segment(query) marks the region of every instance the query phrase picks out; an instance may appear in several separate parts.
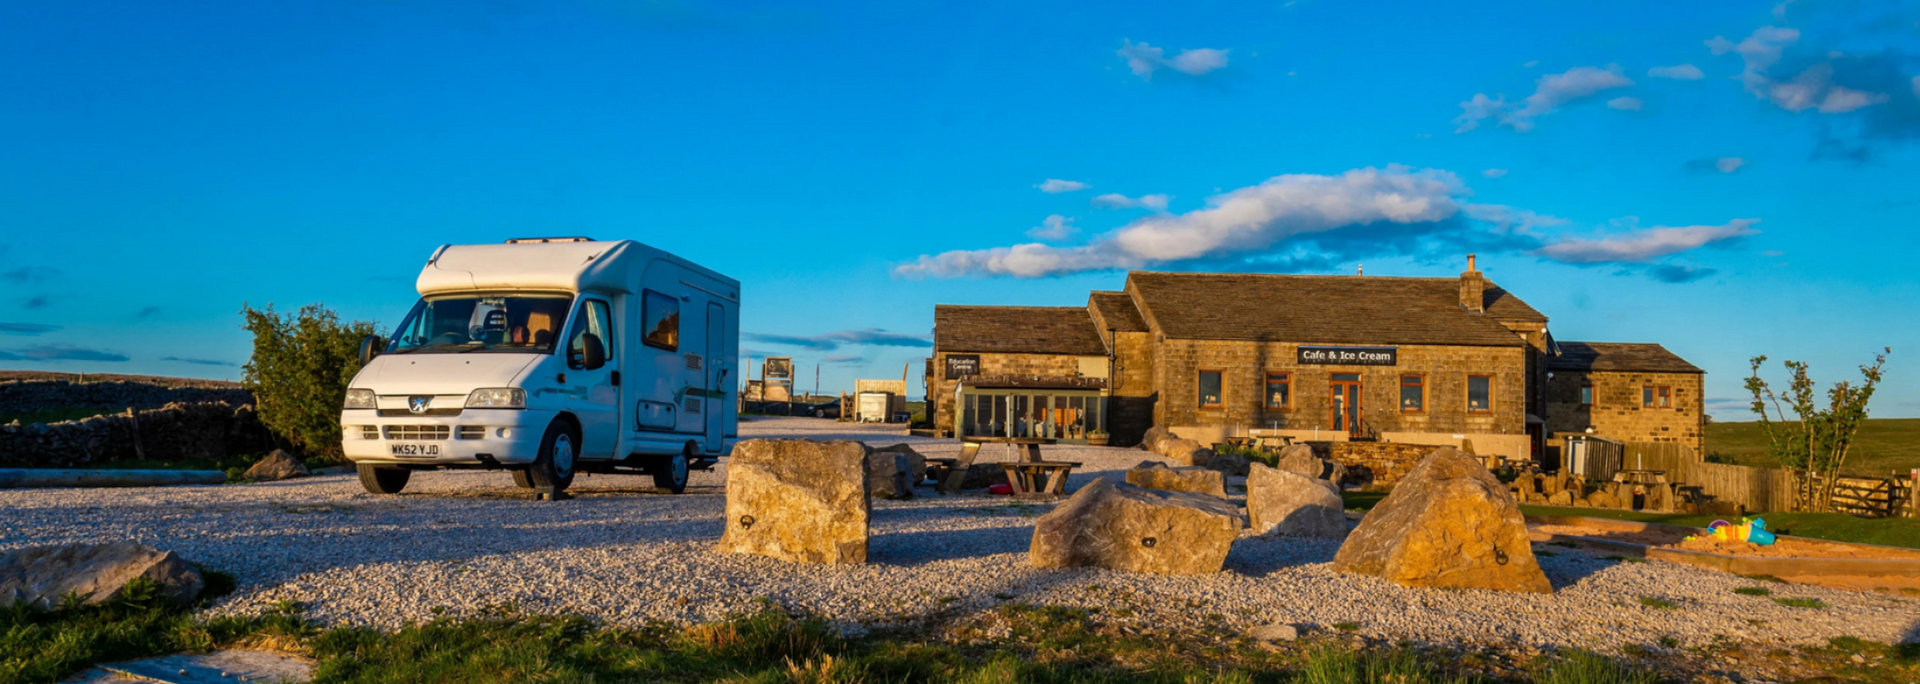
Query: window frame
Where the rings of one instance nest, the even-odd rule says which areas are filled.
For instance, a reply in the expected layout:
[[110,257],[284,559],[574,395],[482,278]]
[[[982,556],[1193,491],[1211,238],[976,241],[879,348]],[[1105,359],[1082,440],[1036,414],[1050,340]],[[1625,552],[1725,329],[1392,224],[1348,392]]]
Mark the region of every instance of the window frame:
[[1579,406],[1583,408],[1590,408],[1594,406],[1595,395],[1593,386],[1591,382],[1583,382],[1580,387],[1579,402]]
[[578,298],[570,316],[574,319],[569,326],[572,332],[566,339],[564,356],[569,368],[573,370],[587,370],[583,364],[583,359],[576,359],[573,354],[574,343],[584,335],[590,333],[593,321],[597,315],[592,310],[597,306],[605,318],[601,323],[604,327],[600,335],[606,365],[615,364],[617,347],[614,338],[617,327],[613,321],[614,307],[608,299],[601,297],[588,296]]
[[[642,317],[640,334],[644,345],[672,352],[677,352],[680,338],[680,324],[678,314],[680,310],[680,299],[673,295],[650,289],[643,289],[641,297],[642,303]],[[672,344],[665,344],[654,341],[653,336],[648,328],[654,319],[651,313],[653,309],[653,301],[655,297],[662,298],[672,303],[673,309],[672,313],[675,319]]]
[[[1263,405],[1269,410],[1292,410],[1292,387],[1290,371],[1266,371],[1264,375],[1264,382],[1262,386],[1264,397]],[[1284,401],[1279,404],[1272,403],[1272,393],[1270,389],[1276,382],[1275,377],[1279,378],[1278,383],[1286,387]]]
[[[1399,386],[1401,393],[1397,400],[1400,405],[1400,412],[1404,414],[1422,414],[1426,413],[1425,407],[1428,399],[1428,393],[1425,381],[1426,375],[1421,373],[1405,373],[1400,375]],[[1410,386],[1418,387],[1419,393],[1418,407],[1410,409],[1405,406],[1405,389]],[[1415,380],[1413,385],[1408,384],[1409,379]]]
[[[1468,374],[1465,386],[1465,397],[1466,413],[1471,414],[1490,414],[1494,412],[1495,400],[1493,386],[1493,376],[1481,374]],[[1486,381],[1486,407],[1481,409],[1475,409],[1472,402],[1473,384],[1474,379],[1482,379]]]
[[[1223,369],[1199,368],[1196,372],[1196,400],[1197,408],[1203,410],[1215,410],[1224,408],[1225,402],[1225,379],[1226,375]],[[1219,394],[1218,403],[1210,404],[1204,403],[1205,397],[1201,379],[1208,373],[1214,374],[1217,378]]]

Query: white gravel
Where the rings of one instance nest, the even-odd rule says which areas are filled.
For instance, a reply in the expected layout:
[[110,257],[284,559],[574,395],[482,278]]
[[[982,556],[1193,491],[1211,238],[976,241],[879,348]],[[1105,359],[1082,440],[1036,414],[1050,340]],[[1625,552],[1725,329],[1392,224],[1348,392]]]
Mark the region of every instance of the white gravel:
[[[1329,566],[1337,541],[1247,537],[1236,543],[1224,572],[1205,576],[1158,576],[1085,569],[1040,571],[1025,564],[1033,520],[1050,507],[976,494],[941,498],[925,487],[914,501],[875,501],[869,562],[861,566],[799,566],[764,558],[712,553],[722,525],[724,470],[695,473],[686,495],[657,494],[646,477],[586,476],[575,482],[576,500],[532,502],[502,473],[422,473],[397,497],[368,496],[352,476],[327,476],[274,484],[137,489],[0,490],[0,550],[54,543],[133,540],[176,551],[190,560],[235,575],[240,588],[212,612],[252,612],[285,600],[300,602],[320,622],[382,627],[510,605],[524,611],[577,613],[617,624],[709,620],[752,609],[757,599],[826,616],[856,628],[964,616],[1009,601],[1103,608],[1103,614],[1163,627],[1243,630],[1275,621],[1324,628],[1352,622],[1361,634],[1393,638],[1615,648],[1624,643],[1650,645],[1669,635],[1689,647],[1720,639],[1781,643],[1819,642],[1843,634],[1887,643],[1908,640],[1920,630],[1920,603],[1903,597],[1770,583],[1774,596],[1818,598],[1829,608],[1791,608],[1732,590],[1761,583],[1722,573],[1666,563],[1623,563],[1556,546],[1540,561],[1557,589],[1551,596],[1403,588],[1374,578],[1333,573]],[[930,456],[955,455],[957,442],[897,436],[872,428],[812,419],[764,418],[741,424],[742,437],[857,438],[878,446],[905,441]],[[1147,456],[1134,449],[1048,446],[1047,459],[1082,461],[1071,487],[1130,467]],[[1640,605],[1641,596],[1663,599],[1679,606],[1668,611]],[[990,447],[980,460],[1001,460],[1011,455]]]

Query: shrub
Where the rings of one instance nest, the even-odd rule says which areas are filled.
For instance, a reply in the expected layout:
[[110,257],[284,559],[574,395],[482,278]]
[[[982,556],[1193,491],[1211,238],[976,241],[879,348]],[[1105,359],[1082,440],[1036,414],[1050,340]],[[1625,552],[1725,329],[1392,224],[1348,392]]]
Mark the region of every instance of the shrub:
[[1741,595],[1754,596],[1766,596],[1770,595],[1770,590],[1764,587],[1739,587],[1734,589],[1734,593]]
[[1819,599],[1807,598],[1786,598],[1776,597],[1772,600],[1782,606],[1797,608],[1823,608],[1827,607],[1825,603]]
[[342,324],[335,313],[315,303],[289,315],[276,314],[270,304],[264,311],[244,306],[245,328],[254,335],[253,355],[243,368],[243,383],[255,395],[259,417],[276,438],[297,452],[327,460],[342,459],[339,417],[348,383],[359,369],[358,350],[361,339],[376,332],[374,323],[364,321]]

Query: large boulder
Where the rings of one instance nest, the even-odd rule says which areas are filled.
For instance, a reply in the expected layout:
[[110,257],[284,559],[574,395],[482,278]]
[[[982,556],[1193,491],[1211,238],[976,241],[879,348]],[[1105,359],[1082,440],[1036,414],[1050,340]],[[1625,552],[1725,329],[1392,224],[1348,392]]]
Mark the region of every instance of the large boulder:
[[716,550],[725,553],[751,553],[801,563],[864,563],[867,554],[870,508],[868,493],[868,447],[856,441],[770,440],[744,440],[734,450],[727,468],[725,530]]
[[1326,480],[1338,487],[1346,477],[1346,468],[1339,463],[1318,457],[1309,445],[1295,444],[1283,448],[1277,455],[1276,468],[1297,473],[1310,478]]
[[1219,472],[1225,475],[1238,476],[1246,476],[1249,470],[1250,460],[1237,453],[1215,451],[1208,460],[1205,467]]
[[1251,529],[1258,534],[1272,534],[1340,539],[1348,536],[1349,528],[1340,493],[1330,482],[1310,478],[1295,472],[1272,468],[1262,464],[1252,464],[1247,480],[1247,507]]
[[911,470],[908,478],[910,486],[916,486],[925,480],[927,471],[926,458],[907,444],[902,443],[873,449],[875,453],[900,453],[907,457]]
[[911,461],[906,454],[889,451],[870,451],[867,460],[867,486],[869,496],[890,499],[909,499],[913,497]]
[[1141,449],[1154,453],[1160,453],[1161,442],[1173,437],[1171,433],[1167,428],[1160,426],[1153,426],[1145,432],[1139,445]]
[[268,482],[307,476],[311,474],[299,459],[282,450],[277,449],[249,468],[243,475],[245,479],[257,482]]
[[1148,490],[1099,477],[1036,521],[1029,559],[1039,568],[1091,567],[1168,574],[1200,574],[1220,571],[1243,523],[1237,508],[1218,498],[1194,493]]
[[1224,474],[1208,468],[1192,467],[1170,467],[1161,462],[1149,460],[1140,463],[1125,473],[1126,484],[1148,489],[1206,494],[1224,499],[1226,495]]
[[1173,438],[1161,441],[1159,454],[1180,465],[1198,467],[1205,467],[1211,460],[1214,454],[1211,449],[1194,440],[1179,438]]
[[1376,506],[1353,531],[1335,557],[1333,567],[1336,571],[1375,575],[1406,586],[1485,589],[1547,593],[1552,587],[1533,556],[1525,521],[1514,499],[1478,458],[1454,448],[1441,447],[1420,461],[1398,482],[1390,495]]
[[112,600],[130,583],[139,578],[150,580],[159,586],[161,595],[179,605],[188,605],[202,590],[204,582],[199,572],[175,553],[131,542],[77,544],[23,548],[0,555],[0,604],[11,605],[24,602],[47,608],[58,607],[69,594],[80,596],[87,605],[97,605]]

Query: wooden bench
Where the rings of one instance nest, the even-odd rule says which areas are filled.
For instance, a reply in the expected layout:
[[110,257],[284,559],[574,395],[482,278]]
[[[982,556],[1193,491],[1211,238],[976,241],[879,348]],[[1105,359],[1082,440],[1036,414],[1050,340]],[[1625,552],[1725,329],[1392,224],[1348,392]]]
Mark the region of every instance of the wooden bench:
[[1001,464],[1013,489],[1012,496],[1023,499],[1056,498],[1066,495],[1065,486],[1071,471],[1082,464],[1077,462],[1024,461]]
[[952,463],[942,463],[945,472],[936,491],[945,494],[956,494],[961,492],[965,477],[980,449],[984,444],[995,443],[1007,444],[1011,447],[1021,447],[1024,452],[1023,462],[1034,463],[1041,462],[1040,449],[1041,444],[1053,444],[1056,440],[1038,438],[968,436],[961,438],[962,448],[958,458],[952,459]]

